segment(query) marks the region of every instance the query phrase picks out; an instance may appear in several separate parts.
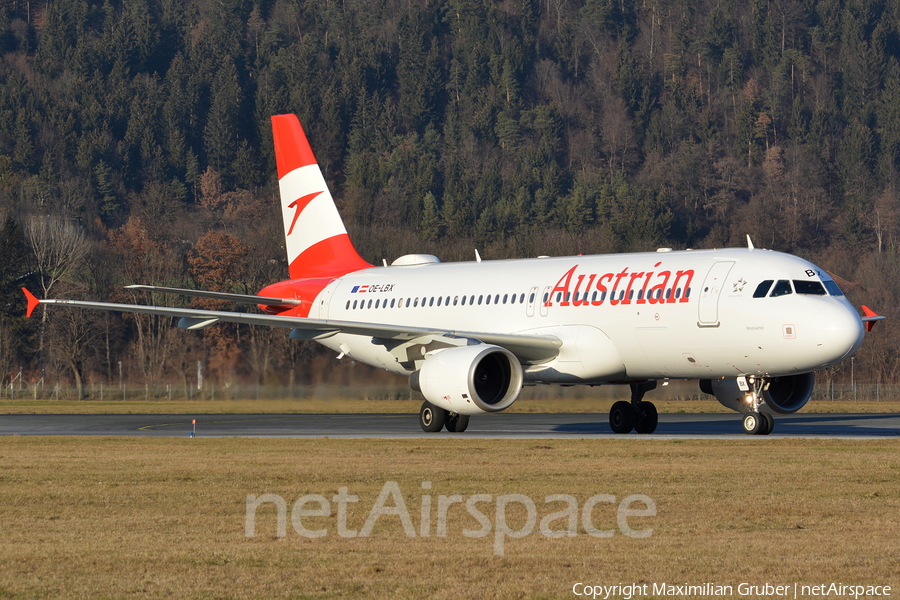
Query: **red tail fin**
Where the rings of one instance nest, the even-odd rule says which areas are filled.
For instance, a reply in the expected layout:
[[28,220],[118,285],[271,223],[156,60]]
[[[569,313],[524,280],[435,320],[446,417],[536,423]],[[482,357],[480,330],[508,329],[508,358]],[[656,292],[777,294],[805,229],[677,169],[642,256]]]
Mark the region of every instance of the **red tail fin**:
[[372,266],[360,257],[349,238],[339,213],[299,121],[294,114],[272,116],[272,124],[290,275],[291,279],[338,276]]

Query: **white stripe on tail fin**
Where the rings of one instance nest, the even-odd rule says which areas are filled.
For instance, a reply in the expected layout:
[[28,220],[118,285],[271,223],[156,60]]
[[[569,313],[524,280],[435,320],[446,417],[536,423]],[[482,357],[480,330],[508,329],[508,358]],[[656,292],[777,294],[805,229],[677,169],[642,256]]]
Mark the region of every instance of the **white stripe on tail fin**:
[[272,116],[272,124],[290,277],[294,279],[320,277],[338,277],[348,273],[372,266],[360,257],[349,238],[346,229],[298,119],[294,114]]

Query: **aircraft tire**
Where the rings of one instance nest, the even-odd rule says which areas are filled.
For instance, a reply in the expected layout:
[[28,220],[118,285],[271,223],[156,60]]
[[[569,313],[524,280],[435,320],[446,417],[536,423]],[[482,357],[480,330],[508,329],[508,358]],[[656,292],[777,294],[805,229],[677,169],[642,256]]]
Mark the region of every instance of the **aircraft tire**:
[[758,433],[760,435],[769,435],[773,431],[774,425],[774,419],[772,415],[768,413],[763,413],[759,413],[763,420]]
[[759,412],[751,412],[744,415],[742,422],[744,432],[751,435],[759,434],[764,422],[764,416],[763,418]]
[[432,433],[441,431],[444,427],[448,412],[441,408],[437,407],[426,401],[424,401],[420,409],[419,418],[422,429],[426,432]]
[[456,432],[460,433],[465,431],[468,426],[470,417],[467,415],[461,415],[448,412],[445,419],[445,425],[448,432]]
[[638,406],[634,427],[636,432],[642,434],[653,434],[658,424],[658,412],[655,406],[652,402],[641,401]]
[[619,434],[630,433],[634,427],[636,417],[634,409],[631,403],[626,401],[617,401],[611,408],[609,414],[609,420],[612,431]]

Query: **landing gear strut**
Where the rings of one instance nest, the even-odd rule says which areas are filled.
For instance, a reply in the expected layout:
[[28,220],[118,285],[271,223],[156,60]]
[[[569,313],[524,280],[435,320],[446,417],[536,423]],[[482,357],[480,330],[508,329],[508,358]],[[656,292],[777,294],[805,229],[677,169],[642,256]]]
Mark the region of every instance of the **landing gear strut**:
[[634,430],[638,433],[654,433],[658,423],[658,413],[656,407],[650,402],[646,402],[642,400],[645,393],[656,388],[658,382],[654,381],[630,384],[631,392],[631,402],[619,401],[613,404],[609,413],[610,427],[614,433],[628,433]]
[[767,383],[764,378],[746,377],[746,383],[749,389],[747,397],[749,404],[750,412],[746,413],[742,422],[742,426],[745,433],[753,435],[767,435],[771,433],[774,427],[774,419],[770,413],[761,411],[760,408],[764,403],[762,397],[762,393]]

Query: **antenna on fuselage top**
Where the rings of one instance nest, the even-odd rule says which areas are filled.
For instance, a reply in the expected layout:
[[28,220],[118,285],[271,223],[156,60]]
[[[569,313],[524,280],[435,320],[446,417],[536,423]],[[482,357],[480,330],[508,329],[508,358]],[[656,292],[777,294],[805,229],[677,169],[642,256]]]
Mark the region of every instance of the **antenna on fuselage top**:
[[481,257],[477,249],[475,249],[476,262],[481,263],[482,261]]
[[745,237],[747,238],[748,248],[751,252],[755,248],[749,235],[749,234]]

